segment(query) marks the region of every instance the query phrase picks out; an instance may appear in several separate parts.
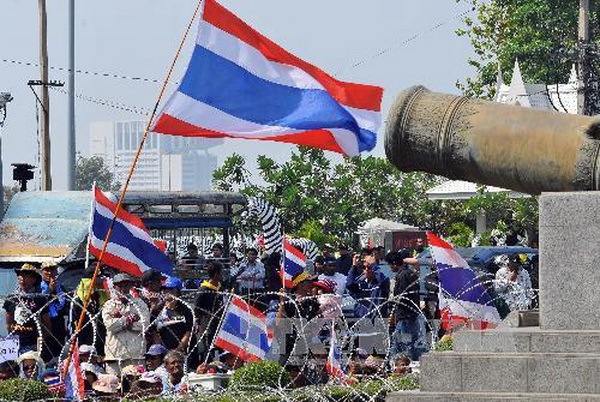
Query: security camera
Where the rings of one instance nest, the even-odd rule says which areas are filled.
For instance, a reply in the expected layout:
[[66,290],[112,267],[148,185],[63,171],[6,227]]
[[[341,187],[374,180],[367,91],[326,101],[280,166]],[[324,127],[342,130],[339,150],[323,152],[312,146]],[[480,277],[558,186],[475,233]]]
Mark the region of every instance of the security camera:
[[0,92],[0,107],[4,107],[5,105],[13,100],[11,93],[7,92]]

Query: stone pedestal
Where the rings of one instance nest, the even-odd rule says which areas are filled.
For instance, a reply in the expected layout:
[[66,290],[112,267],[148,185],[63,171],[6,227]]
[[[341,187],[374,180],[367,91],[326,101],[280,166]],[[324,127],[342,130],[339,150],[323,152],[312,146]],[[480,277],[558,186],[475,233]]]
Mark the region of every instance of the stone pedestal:
[[[600,401],[600,288],[600,192],[579,192],[575,193],[545,193],[540,198],[540,303],[539,326],[514,328],[505,325],[493,331],[462,331],[456,334],[453,352],[433,352],[423,356],[421,368],[421,391],[392,393],[388,396],[387,401],[522,401],[530,400],[575,401]],[[512,319],[507,321],[523,323],[528,320]]]

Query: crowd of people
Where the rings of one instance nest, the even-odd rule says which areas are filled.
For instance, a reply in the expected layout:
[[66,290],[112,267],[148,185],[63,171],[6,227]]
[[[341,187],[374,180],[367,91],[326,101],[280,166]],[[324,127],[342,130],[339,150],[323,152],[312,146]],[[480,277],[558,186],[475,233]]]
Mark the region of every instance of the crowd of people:
[[[185,280],[148,269],[140,279],[106,267],[94,282],[93,267],[88,268],[75,291],[68,292],[57,282],[58,266],[46,263],[38,267],[27,263],[16,269],[19,289],[4,302],[8,332],[19,341],[18,360],[0,363],[0,380],[19,377],[42,381],[58,393],[62,392],[56,381],[76,347],[87,394],[96,396],[119,395],[168,395],[189,391],[189,373],[230,373],[245,364],[238,356],[214,345],[228,301],[233,297],[241,297],[265,314],[274,333],[275,345],[267,358],[280,362],[289,371],[296,385],[328,382],[326,363],[332,332],[344,332],[346,359],[344,363],[347,378],[356,381],[362,376],[406,373],[444,330],[439,326],[438,285],[435,270],[422,276],[418,256],[426,247],[420,238],[413,248],[385,254],[383,247],[362,250],[353,254],[346,246],[340,246],[336,255],[328,248],[310,264],[308,274],[291,289],[282,288],[281,270],[282,258],[277,252],[260,259],[257,249],[249,248],[241,262],[224,258],[222,245],[216,243],[211,256],[200,256],[192,243],[180,263],[181,269],[200,270],[203,276],[202,280]],[[531,278],[519,258],[512,257],[497,260],[498,270],[492,286],[511,309],[529,308],[531,304]],[[355,328],[364,328],[367,323],[378,342],[364,342]],[[90,287],[95,288],[83,315],[82,310]]]

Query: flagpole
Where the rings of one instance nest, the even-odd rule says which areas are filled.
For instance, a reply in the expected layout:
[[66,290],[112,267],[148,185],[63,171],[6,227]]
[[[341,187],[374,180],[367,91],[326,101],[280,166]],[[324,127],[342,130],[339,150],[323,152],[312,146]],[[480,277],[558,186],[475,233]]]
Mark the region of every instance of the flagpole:
[[[204,1],[198,0],[192,16],[185,30],[173,60],[168,70],[150,117],[145,128],[141,141],[139,145],[120,195],[114,214],[110,224],[92,277],[91,284],[93,285],[97,279],[102,259],[107,248],[118,213],[120,210],[129,185],[150,129],[152,125],[174,69],[190,31]],[[73,335],[75,338],[81,329],[87,308],[94,290],[94,286],[90,286],[86,295],[83,306],[76,329]],[[70,358],[72,351],[72,346],[71,351],[67,357],[67,361],[63,373],[67,373],[70,362]]]

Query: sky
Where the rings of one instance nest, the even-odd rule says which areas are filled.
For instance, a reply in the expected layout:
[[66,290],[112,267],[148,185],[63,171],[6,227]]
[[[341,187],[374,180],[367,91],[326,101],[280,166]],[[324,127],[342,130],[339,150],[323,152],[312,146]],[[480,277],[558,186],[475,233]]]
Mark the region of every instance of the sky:
[[[475,73],[466,61],[474,55],[467,39],[453,33],[462,24],[458,15],[468,10],[466,6],[453,0],[373,0],[369,2],[353,0],[220,0],[223,4],[256,29],[291,52],[342,80],[381,86],[385,89],[382,112],[384,119],[391,104],[400,91],[414,85],[424,85],[432,90],[458,94],[455,83]],[[146,115],[99,104],[105,102],[140,111],[150,110],[154,105],[163,79],[195,6],[197,0],[105,0],[76,2],[76,68],[90,73],[76,75],[76,91],[81,97],[76,100],[76,148],[84,155],[89,154],[89,131],[91,122],[103,121],[144,120]],[[24,162],[39,166],[35,97],[26,82],[40,77],[39,67],[17,63],[37,63],[39,59],[38,24],[38,2],[33,0],[0,0],[0,25],[4,34],[0,40],[0,92],[11,92],[14,99],[9,105],[5,126],[1,129],[4,184],[12,184],[12,163]],[[68,68],[68,1],[49,0],[48,5],[48,39],[50,79],[67,82],[67,73],[59,70]],[[53,186],[56,191],[66,189],[67,97],[65,93],[50,90],[52,165]],[[220,163],[234,152],[242,154],[252,164],[258,154],[268,155],[281,162],[287,160],[294,145],[243,140],[226,140],[212,149]],[[188,61],[196,32],[192,32],[177,65],[172,81],[180,79]],[[382,128],[373,154],[384,158]],[[95,73],[107,73],[131,78],[125,79],[99,76]],[[176,88],[170,83],[168,94]],[[340,160],[337,155],[331,154],[332,160]],[[150,80],[133,80],[136,76]]]

